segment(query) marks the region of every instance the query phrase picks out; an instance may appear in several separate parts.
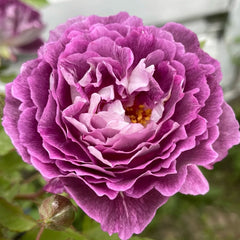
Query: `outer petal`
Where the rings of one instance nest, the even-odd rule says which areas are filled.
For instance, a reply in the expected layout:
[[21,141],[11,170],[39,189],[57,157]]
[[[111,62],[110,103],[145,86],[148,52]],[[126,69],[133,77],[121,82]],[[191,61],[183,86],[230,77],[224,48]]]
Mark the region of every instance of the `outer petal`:
[[181,193],[186,194],[196,195],[201,194],[206,194],[209,190],[209,186],[207,181],[200,171],[196,165],[189,165],[187,168],[188,171],[187,176],[185,182],[180,190]]
[[30,158],[29,154],[26,149],[20,142],[19,136],[19,132],[17,126],[20,115],[20,113],[18,109],[21,103],[21,102],[14,98],[12,95],[11,91],[12,83],[10,83],[6,85],[6,93],[5,106],[3,111],[4,115],[2,124],[6,132],[10,137],[19,154],[20,154],[25,162],[30,163]]
[[239,144],[240,140],[239,124],[235,117],[233,110],[230,107],[225,101],[222,105],[222,110],[223,112],[219,119],[220,121],[218,125],[220,134],[218,138],[214,144],[213,145],[214,150],[218,153],[218,157],[212,164],[221,160],[227,155],[228,149],[229,149],[234,145]]
[[33,107],[34,108],[29,108],[24,111],[21,115],[18,121],[19,139],[21,143],[27,150],[31,156],[32,159],[32,157],[36,157],[41,161],[45,161],[43,160],[48,159],[48,155],[46,151],[42,148],[42,139],[40,135],[36,133],[37,129],[37,122],[34,117],[36,113],[36,109]]
[[63,185],[64,185],[66,190],[72,197],[81,208],[91,217],[98,222],[100,222],[103,230],[108,232],[110,235],[114,233],[118,233],[120,238],[123,240],[129,239],[133,233],[140,233],[147,226],[154,216],[157,209],[166,202],[168,198],[161,195],[156,190],[152,190],[142,197],[138,199],[129,197],[120,192],[117,197],[113,201],[104,196],[103,197],[99,197],[83,183],[80,179],[74,178],[62,178]]
[[180,24],[171,22],[169,23],[167,23],[162,29],[172,33],[173,36],[175,41],[182,43],[184,46],[186,51],[189,52],[195,52],[197,51],[200,45],[196,34],[191,31],[184,26]]

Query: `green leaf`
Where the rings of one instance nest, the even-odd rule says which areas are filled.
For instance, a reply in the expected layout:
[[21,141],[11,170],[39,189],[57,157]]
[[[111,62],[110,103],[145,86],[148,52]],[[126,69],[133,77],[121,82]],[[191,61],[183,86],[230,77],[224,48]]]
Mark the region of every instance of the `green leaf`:
[[23,168],[28,165],[27,164],[23,162],[21,158],[17,153],[16,151],[11,151],[9,152],[3,156],[0,156],[0,173],[4,174],[5,173],[9,174],[7,175],[12,175],[12,172],[17,171],[21,168]]
[[10,230],[11,231],[18,232],[22,232],[27,231],[33,228],[37,223],[35,220],[28,216],[24,214],[20,208],[11,204],[1,197],[0,198],[0,225]]
[[48,5],[48,1],[46,0],[21,0],[24,2],[29,5],[33,6],[33,7],[37,8],[46,7],[44,6]]
[[240,65],[240,57],[239,56],[235,56],[231,58],[233,59],[232,60],[235,65]]
[[0,56],[1,58],[10,59],[11,57],[11,52],[9,47],[5,45],[0,45]]
[[18,193],[19,189],[19,187],[20,187],[18,183],[14,183],[14,184],[11,183],[9,178],[0,175],[0,196],[1,196],[8,200],[8,201],[12,200],[17,193]]
[[153,240],[150,238],[148,238],[135,236],[129,239],[130,240]]
[[10,139],[4,131],[4,130],[1,126],[0,128],[0,155],[4,155],[11,151],[11,150],[15,148],[13,146]]
[[9,240],[9,237],[8,239],[1,236],[0,235],[0,240]]
[[[26,186],[28,190],[32,190],[32,189],[30,184],[23,184],[25,179],[22,173],[28,165],[23,162],[20,157],[17,153],[16,151],[10,151],[9,153],[3,156],[0,156],[0,196],[10,201],[11,200],[17,195],[15,194],[21,193],[22,188]],[[34,192],[36,189],[33,190]]]
[[206,41],[207,40],[201,40],[200,43],[200,48],[203,49],[205,47]]
[[238,36],[234,39],[234,43],[239,44],[240,44],[240,36]]
[[5,96],[4,95],[0,93],[0,122],[3,116],[3,109],[5,101]]
[[119,240],[119,238],[117,234],[113,234],[111,237],[107,232],[102,231],[102,230],[99,223],[96,222],[90,218],[86,215],[84,217],[83,223],[83,227],[82,225],[84,235],[88,237],[91,240],[97,240],[101,239],[108,240]]
[[[60,240],[90,240],[78,232],[74,230],[69,228],[64,231],[57,231],[46,229],[43,232],[41,236],[41,239],[47,240],[51,240],[55,239]],[[36,239],[39,229],[34,229],[24,234],[20,239],[21,240],[31,240]],[[99,239],[101,239],[100,237]]]
[[12,82],[16,77],[18,75],[15,73],[9,73],[7,74],[1,74],[0,77],[1,82],[6,83]]

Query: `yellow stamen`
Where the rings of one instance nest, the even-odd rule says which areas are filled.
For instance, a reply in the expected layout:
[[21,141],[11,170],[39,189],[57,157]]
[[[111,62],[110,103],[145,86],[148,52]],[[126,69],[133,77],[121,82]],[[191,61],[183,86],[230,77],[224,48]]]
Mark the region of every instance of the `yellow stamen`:
[[134,123],[139,123],[143,125],[144,127],[148,123],[151,117],[152,109],[147,108],[142,104],[141,104],[137,106],[134,105],[129,107],[126,107],[125,112],[126,116],[128,116],[129,117],[131,122]]

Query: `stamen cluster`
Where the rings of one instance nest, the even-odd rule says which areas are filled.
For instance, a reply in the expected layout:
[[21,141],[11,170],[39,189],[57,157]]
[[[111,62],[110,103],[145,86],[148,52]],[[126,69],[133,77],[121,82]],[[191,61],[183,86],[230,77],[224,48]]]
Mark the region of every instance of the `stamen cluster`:
[[144,126],[148,123],[151,117],[151,115],[152,109],[148,108],[146,108],[143,104],[139,104],[141,105],[128,107],[125,110],[125,114],[129,117],[132,123],[139,123],[143,125]]

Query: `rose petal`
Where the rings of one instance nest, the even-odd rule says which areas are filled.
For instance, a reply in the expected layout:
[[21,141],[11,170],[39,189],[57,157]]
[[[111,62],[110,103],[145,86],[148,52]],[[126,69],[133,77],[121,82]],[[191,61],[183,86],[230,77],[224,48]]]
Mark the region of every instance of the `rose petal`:
[[162,29],[169,32],[173,35],[175,41],[178,42],[179,42],[184,45],[186,51],[193,52],[199,51],[198,50],[200,45],[196,34],[191,31],[182,25],[177,23],[168,23],[164,25]]
[[42,139],[39,134],[36,134],[37,128],[37,122],[38,121],[34,120],[36,113],[36,108],[32,108],[26,109],[21,115],[18,121],[19,136],[19,140],[23,146],[25,146],[27,150],[31,156],[31,158],[34,157],[39,159],[39,161],[43,161],[43,162],[47,161],[51,162],[53,160],[50,160],[46,151],[42,146]]
[[91,190],[77,178],[62,178],[62,181],[67,191],[82,209],[91,217],[98,222],[100,222],[103,230],[108,232],[111,236],[114,233],[118,233],[120,238],[123,240],[129,239],[133,233],[140,233],[152,219],[155,214],[156,210],[167,201],[167,197],[164,197],[160,194],[157,191],[153,190],[145,195],[141,198],[137,199],[126,196],[124,193],[120,193],[113,201],[104,196],[102,197],[97,197],[93,191]]
[[152,65],[148,67],[147,68],[144,62],[146,60],[142,59],[139,63],[133,70],[131,73],[131,74],[128,79],[128,85],[127,90],[129,94],[131,94],[135,91],[148,91],[149,89],[149,82],[152,75],[154,71],[154,66]]
[[223,103],[222,106],[222,110],[223,112],[219,119],[220,121],[218,125],[220,134],[216,141],[213,144],[213,149],[218,153],[218,157],[217,158],[212,164],[219,161],[225,157],[227,155],[228,149],[237,144],[240,142],[240,138],[239,125],[237,121],[235,119],[234,113],[233,111],[227,103]]
[[201,194],[206,194],[209,190],[209,186],[207,181],[201,172],[196,166],[197,165],[189,165],[187,168],[187,176],[185,181],[180,190],[181,193],[186,194],[196,195]]
[[3,112],[4,115],[2,124],[7,134],[11,137],[12,141],[18,152],[22,157],[22,158],[25,162],[30,163],[30,156],[26,149],[21,143],[19,138],[18,123],[19,117],[20,114],[18,109],[20,105],[21,102],[12,96],[11,90],[12,88],[12,83],[8,83],[5,88],[6,93],[5,106]]

